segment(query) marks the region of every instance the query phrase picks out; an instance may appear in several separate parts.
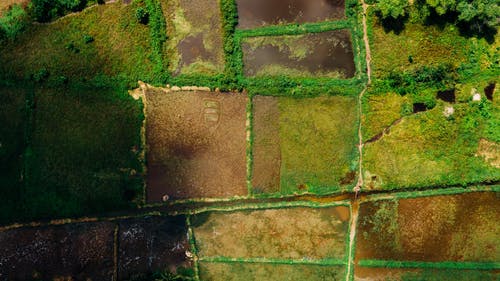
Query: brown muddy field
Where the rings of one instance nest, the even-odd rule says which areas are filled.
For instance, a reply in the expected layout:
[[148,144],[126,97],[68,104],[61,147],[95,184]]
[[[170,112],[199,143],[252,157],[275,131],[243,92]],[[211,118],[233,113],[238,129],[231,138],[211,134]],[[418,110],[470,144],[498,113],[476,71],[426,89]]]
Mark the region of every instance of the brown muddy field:
[[293,264],[295,265],[280,264],[250,263],[210,263],[200,262],[200,279],[204,281],[213,281],[217,280],[232,281],[268,280],[277,281],[336,281],[345,280],[345,271],[343,266],[336,266],[309,265]]
[[254,193],[274,193],[279,192],[280,182],[281,153],[280,148],[280,133],[278,99],[274,97],[260,96],[253,97],[253,131],[254,135],[253,152],[253,171],[252,184]]
[[300,208],[272,209],[249,211],[204,213],[194,216],[191,220],[198,249],[199,257],[215,257],[220,256],[238,258],[274,258],[297,259],[315,259],[330,258],[343,259],[345,255],[349,218],[349,207],[332,207],[328,208]]
[[445,269],[399,269],[377,268],[370,268],[356,267],[354,272],[355,274],[354,281],[404,281],[406,280],[411,281],[418,281],[416,280],[427,281],[477,281],[481,280],[488,281],[498,280],[500,277],[500,270],[493,271],[473,270]]
[[270,25],[293,23],[302,23],[341,19],[345,18],[345,7],[344,0],[236,0],[237,4],[239,19],[238,27],[244,29]]
[[337,78],[349,78],[354,76],[355,72],[354,57],[350,34],[348,30],[335,30],[326,32],[301,35],[260,37],[248,38],[243,41],[242,49],[243,51],[244,73],[247,76],[286,75],[295,77],[314,76]]
[[170,69],[174,75],[196,73],[209,74],[222,73],[224,66],[223,43],[222,28],[219,1],[205,0],[172,0],[170,1],[163,1],[162,5],[164,10],[164,14],[167,15],[167,32],[169,36],[168,45],[168,52],[170,63]]
[[74,280],[111,280],[113,273],[113,265],[114,234],[115,224],[108,222],[101,222],[97,223],[86,223],[58,226],[15,229],[0,233],[0,280],[28,280],[32,279],[51,280],[55,277],[70,277]]
[[187,234],[186,220],[185,216],[179,216],[175,217],[159,217],[139,218],[124,220],[119,222],[118,244],[119,246],[118,257],[118,280],[129,279],[140,274],[168,269],[171,272],[176,272],[177,268],[181,267],[188,268],[192,267],[191,261],[186,256],[185,252],[190,249]]
[[147,178],[147,202],[160,202],[166,194],[170,199],[201,198],[221,198],[247,195],[246,176],[246,114],[247,96],[243,94],[229,93],[197,92],[164,92],[160,90],[149,89],[146,95],[147,108],[146,127],[148,173]]
[[500,260],[500,241],[497,236],[500,231],[500,194],[493,192],[479,192],[459,195],[427,197],[394,201],[388,201],[368,202],[361,205],[357,236],[356,259],[374,259],[397,260],[429,261],[433,262],[442,261],[455,261],[494,262]]

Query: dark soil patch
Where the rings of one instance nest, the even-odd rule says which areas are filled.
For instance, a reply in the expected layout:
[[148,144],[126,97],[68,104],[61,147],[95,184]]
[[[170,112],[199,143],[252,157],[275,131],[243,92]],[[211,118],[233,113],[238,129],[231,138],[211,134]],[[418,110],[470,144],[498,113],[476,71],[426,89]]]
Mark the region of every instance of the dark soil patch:
[[[329,76],[329,73],[337,72],[344,78],[353,77],[355,71],[354,58],[349,31],[345,30],[337,30],[326,32],[285,38],[296,38],[292,44],[283,44],[279,47],[278,43],[283,37],[268,37],[276,42],[265,42],[258,45],[252,45],[255,43],[243,42],[244,64],[244,72],[246,76],[270,75],[265,72],[267,67],[277,66],[287,68],[296,72],[306,72],[299,75]],[[307,48],[306,52],[298,57],[293,53],[300,49]],[[272,76],[277,73],[271,73]],[[280,73],[285,75],[288,73]]]
[[185,252],[191,250],[187,237],[186,217],[182,216],[176,217],[154,217],[130,219],[119,222],[119,257],[118,276],[119,280],[127,280],[134,276],[161,271],[167,269],[171,272],[175,272],[178,267],[188,268],[192,267],[191,261],[187,258]]
[[252,183],[254,193],[270,193],[279,192],[281,160],[279,128],[279,117],[278,98],[261,96],[256,96],[253,100],[253,131],[254,135],[253,152],[253,174]]
[[344,0],[237,0],[237,5],[239,17],[239,23],[238,27],[243,28],[253,28],[268,25],[272,25],[288,23],[297,23],[316,22],[335,19],[341,19],[345,18],[344,12],[345,8]]
[[247,194],[246,179],[246,112],[247,96],[242,94],[211,93],[205,92],[172,92],[166,93],[160,90],[149,89],[146,96],[147,104],[147,137],[148,151],[147,202],[160,202],[166,194],[170,199],[215,197],[219,198],[223,197],[242,196]]
[[446,102],[453,103],[455,103],[456,98],[455,97],[455,89],[451,89],[453,90],[438,91],[437,96],[437,98],[442,100]]
[[97,222],[35,228],[21,228],[0,233],[0,246],[2,250],[0,257],[0,280],[30,280],[34,278],[41,280],[51,280],[56,277],[71,278],[66,280],[111,280],[113,275],[113,242],[114,224],[107,222]]
[[484,88],[484,92],[488,100],[493,101],[494,92],[495,92],[496,83],[491,83],[486,87]]
[[423,112],[428,110],[427,106],[425,105],[427,104],[421,103],[414,103],[413,106],[413,113]]

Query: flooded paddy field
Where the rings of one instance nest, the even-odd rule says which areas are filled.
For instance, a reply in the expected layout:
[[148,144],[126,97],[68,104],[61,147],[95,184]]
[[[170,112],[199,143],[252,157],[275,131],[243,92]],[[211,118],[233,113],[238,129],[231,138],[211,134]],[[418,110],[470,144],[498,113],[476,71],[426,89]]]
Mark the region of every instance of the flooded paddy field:
[[185,74],[211,74],[222,73],[224,66],[223,43],[221,16],[220,13],[219,1],[205,0],[174,0],[170,1],[162,1],[162,6],[167,17],[167,31],[169,38],[167,42],[167,51],[169,59],[169,69],[174,75]]
[[268,25],[272,25],[294,23],[321,22],[322,21],[342,19],[345,18],[345,0],[236,0],[239,19],[238,27],[243,29],[254,28]]
[[289,265],[285,264],[246,263],[214,263],[200,262],[200,279],[208,281],[222,280],[229,281],[244,281],[261,280],[292,281],[301,281],[305,280],[316,281],[321,281],[325,280],[336,281],[345,280],[345,270],[343,266],[304,265],[298,264]]
[[248,193],[246,183],[246,108],[248,100],[245,94],[227,93],[197,92],[165,92],[159,89],[149,89],[146,95],[147,110],[146,129],[148,170],[147,181],[147,202],[159,202],[168,198],[172,199],[243,196]]
[[298,35],[291,35],[245,38],[242,44],[243,54],[244,74],[247,76],[272,76],[285,75],[293,77],[307,77],[312,76],[319,77],[342,78],[349,78],[354,76],[355,71],[354,58],[350,34],[348,30],[336,30],[327,32]]
[[419,280],[432,281],[459,281],[482,280],[498,280],[500,277],[500,271],[496,270],[491,271],[477,270],[445,269],[399,269],[377,268],[370,268],[356,267],[354,281],[415,281]]
[[189,249],[185,216],[176,217],[146,217],[104,222],[90,222],[74,223],[36,227],[24,227],[0,232],[0,246],[2,250],[0,257],[0,280],[115,280],[114,275],[120,280],[136,280],[141,276],[147,276],[154,272],[166,270],[173,272],[180,271],[187,272],[192,271],[192,264],[190,259],[186,257],[185,251]]
[[101,223],[87,223],[59,226],[53,226],[34,228],[23,228],[0,232],[0,246],[2,250],[0,257],[0,280],[51,280],[56,277],[67,278],[73,278],[77,280],[111,280],[113,274],[114,224],[106,221]]
[[315,208],[294,208],[257,210],[226,212],[217,212],[203,213],[192,217],[191,221],[193,228],[199,257],[264,258],[299,259],[305,259],[309,260],[330,258],[342,260],[346,257],[346,243],[348,235],[349,216],[349,207],[343,207]]
[[186,220],[185,216],[178,216],[174,217],[158,217],[136,218],[119,221],[118,224],[119,229],[117,238],[119,247],[118,256],[118,280],[128,280],[135,276],[143,274],[167,269],[171,272],[175,272],[180,268],[192,268],[192,262],[187,258],[185,253],[190,250],[187,234]]
[[499,158],[497,157],[500,145],[497,138],[493,132],[497,131],[495,125],[499,115],[500,107],[495,101],[489,101],[485,95],[479,94],[480,101],[472,101],[472,93],[482,91],[489,84],[484,82],[461,85],[452,91],[444,91],[432,90],[403,96],[395,93],[368,93],[365,98],[363,112],[363,133],[365,142],[363,166],[365,171],[364,180],[367,189],[399,189],[411,187],[423,187],[445,185],[452,185],[496,181],[500,179]]
[[253,154],[253,176],[252,183],[254,193],[278,193],[285,194],[309,192],[314,193],[320,193],[336,191],[345,186],[353,185],[356,174],[351,164],[357,158],[356,141],[356,98],[338,96],[330,97],[306,98],[302,99],[255,96],[253,100],[253,130],[254,135]]
[[458,195],[426,197],[411,199],[387,200],[363,203],[360,209],[357,234],[356,259],[404,260],[437,262],[442,261],[475,262],[494,262],[500,260],[500,243],[498,239],[500,214],[500,194],[493,192],[478,192]]

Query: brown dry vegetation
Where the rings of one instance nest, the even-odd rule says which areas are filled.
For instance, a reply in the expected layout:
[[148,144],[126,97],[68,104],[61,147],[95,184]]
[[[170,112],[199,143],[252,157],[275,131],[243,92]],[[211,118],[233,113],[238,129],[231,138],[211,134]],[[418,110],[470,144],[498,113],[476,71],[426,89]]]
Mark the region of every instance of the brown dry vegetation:
[[500,196],[492,191],[491,193],[476,193],[448,196],[427,197],[412,199],[403,199],[398,202],[392,201],[369,202],[361,205],[356,251],[357,259],[377,259],[400,260],[429,261],[496,261],[500,259],[500,244],[498,240],[500,213]]
[[214,256],[255,258],[260,257],[270,258],[311,259],[334,258],[342,260],[345,256],[345,243],[348,229],[349,211],[348,207],[335,207],[331,208],[304,208],[274,209],[225,213],[211,213],[195,216],[192,220],[200,257],[209,257]]
[[5,10],[6,10],[14,4],[25,4],[29,2],[28,0],[3,0],[1,1],[0,2],[0,15]]
[[147,198],[149,202],[157,202],[162,200],[163,195],[167,195],[171,198],[197,198],[242,196],[247,194],[246,177],[246,111],[247,99],[246,95],[233,93],[233,94],[205,92],[168,92],[158,89],[149,89],[146,94],[147,114],[146,118],[148,174],[147,180],[148,186]]

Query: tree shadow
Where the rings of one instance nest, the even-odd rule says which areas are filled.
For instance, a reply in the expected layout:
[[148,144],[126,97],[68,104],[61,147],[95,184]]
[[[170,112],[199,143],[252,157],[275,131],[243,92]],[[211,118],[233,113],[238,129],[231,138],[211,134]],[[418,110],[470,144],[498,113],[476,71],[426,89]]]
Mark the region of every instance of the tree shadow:
[[405,29],[405,25],[409,18],[408,14],[395,18],[391,17],[383,18],[380,12],[376,12],[376,14],[385,32],[388,33],[392,31],[394,34],[398,35]]
[[474,37],[480,39],[485,39],[489,44],[493,44],[495,41],[495,37],[498,31],[495,27],[489,26],[485,24],[479,20],[474,20],[470,22],[465,22],[461,21],[457,23],[457,27],[459,28],[459,32],[461,36],[468,38]]

